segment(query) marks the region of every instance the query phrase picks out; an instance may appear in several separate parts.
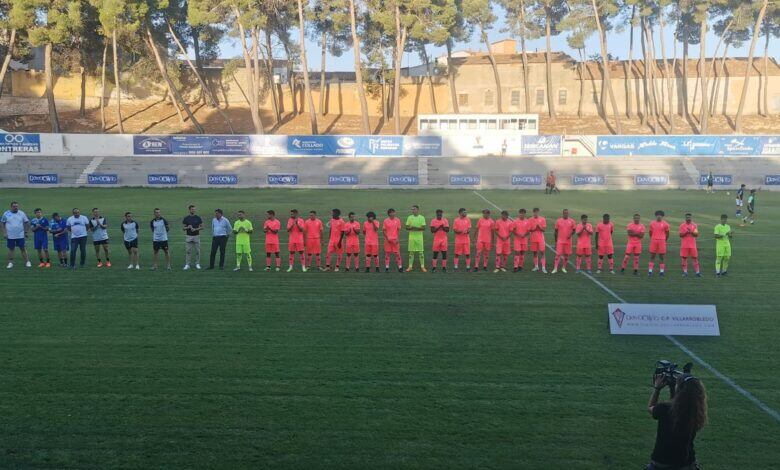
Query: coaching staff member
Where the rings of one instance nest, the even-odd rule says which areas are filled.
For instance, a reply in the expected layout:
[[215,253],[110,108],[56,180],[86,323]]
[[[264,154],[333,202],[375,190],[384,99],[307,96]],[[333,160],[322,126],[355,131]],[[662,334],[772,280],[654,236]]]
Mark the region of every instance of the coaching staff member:
[[647,465],[646,470],[695,470],[699,469],[694,450],[694,441],[697,433],[707,423],[707,399],[705,387],[697,377],[689,374],[683,374],[677,378],[673,395],[670,401],[659,403],[659,396],[662,389],[666,387],[667,383],[665,376],[656,378],[653,391],[648,406],[648,410],[652,417],[658,421],[655,446],[651,456],[651,463]]
[[219,249],[220,255],[219,266],[220,270],[224,269],[224,261],[226,248],[229,234],[232,230],[232,226],[227,218],[223,216],[223,211],[220,209],[215,209],[215,216],[212,220],[212,240],[210,257],[209,270],[214,269],[216,254]]

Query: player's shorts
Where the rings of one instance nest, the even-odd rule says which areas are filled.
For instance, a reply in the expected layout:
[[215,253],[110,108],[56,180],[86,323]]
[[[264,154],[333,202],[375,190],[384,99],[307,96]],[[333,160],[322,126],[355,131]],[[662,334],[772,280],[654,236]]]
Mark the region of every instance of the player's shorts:
[[730,257],[732,253],[731,252],[731,245],[719,246],[716,245],[716,256],[719,257]]
[[640,243],[628,243],[626,246],[626,254],[637,254],[637,255],[642,253],[642,244]]
[[408,251],[411,252],[420,252],[424,251],[424,248],[423,239],[413,238],[410,237],[408,241]]
[[498,240],[496,243],[496,255],[507,255],[511,254],[511,245],[510,240]]
[[374,244],[368,245],[367,243],[364,248],[366,257],[367,256],[378,256],[379,254],[379,246]]
[[346,253],[351,254],[358,254],[360,251],[360,247],[359,243],[350,243],[346,245]]
[[294,252],[303,252],[304,250],[304,243],[302,242],[296,242],[292,243],[292,242],[288,244],[288,248],[289,252],[293,253]]
[[666,254],[667,250],[667,245],[666,240],[651,240],[649,250],[650,253],[657,254]]
[[738,198],[735,200],[737,208],[738,207],[742,207],[743,205],[743,200],[742,200]]
[[168,251],[169,247],[167,239],[166,241],[153,241],[153,250],[156,251],[162,250],[164,251]]
[[492,249],[492,242],[490,241],[477,241],[476,248],[478,252],[483,252],[485,251],[490,252]]
[[387,253],[396,253],[396,254],[400,253],[400,246],[399,242],[395,241],[395,242],[385,240],[384,243],[384,251]]
[[569,243],[556,243],[556,250],[557,254],[562,255],[571,255],[572,253],[572,243],[568,242]]
[[470,255],[470,243],[468,242],[456,242],[455,245],[455,255]]
[[515,238],[514,241],[514,251],[519,252],[523,252],[528,251],[528,241],[527,237],[525,238]]
[[48,237],[40,239],[37,239],[39,238],[34,239],[34,248],[37,250],[48,250]]
[[53,243],[55,251],[61,252],[64,251],[68,251],[69,249],[69,241],[66,235],[62,237],[59,237],[54,239],[54,243]]
[[600,256],[613,255],[614,253],[614,245],[612,244],[606,244],[604,245],[599,245],[598,248],[598,255]]
[[534,252],[545,251],[546,247],[544,241],[535,240],[531,240],[530,245],[530,251]]
[[748,205],[747,209],[750,214],[754,214],[754,207],[750,205]]
[[128,241],[124,241],[124,245],[127,250],[129,250],[132,248],[138,248],[138,238],[133,239],[135,240]]
[[307,254],[320,254],[322,250],[321,243],[321,239],[307,239],[305,243],[305,250]]
[[7,248],[9,249],[13,249],[17,247],[21,249],[25,248],[25,240],[24,238],[21,238],[17,239],[7,239]]
[[698,252],[697,247],[681,247],[680,250],[680,256],[684,258],[698,258]]
[[329,241],[327,249],[327,253],[334,253],[339,254],[343,253],[344,247],[343,242],[339,247],[339,242],[337,241]]
[[434,240],[432,250],[435,252],[447,252],[448,250],[448,242],[445,238],[445,240]]
[[93,246],[109,245],[109,241],[108,239],[104,239],[104,240],[93,241]]
[[591,246],[584,246],[586,245],[580,246],[578,245],[576,248],[576,255],[579,256],[591,256],[593,251]]
[[[277,243],[264,243],[265,253],[280,253],[280,245]],[[249,244],[236,244],[236,253],[240,253],[251,254],[251,248]],[[243,251],[239,251],[240,248]]]

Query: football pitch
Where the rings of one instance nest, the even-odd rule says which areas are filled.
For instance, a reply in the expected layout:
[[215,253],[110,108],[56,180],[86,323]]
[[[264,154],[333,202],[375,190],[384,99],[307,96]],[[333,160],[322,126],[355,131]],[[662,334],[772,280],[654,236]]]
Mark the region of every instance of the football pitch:
[[[663,336],[610,336],[606,304],[615,300],[609,290],[629,302],[716,304],[721,337],[677,337],[679,343],[722,376],[696,362],[694,370],[708,388],[710,421],[695,441],[699,461],[705,469],[771,469],[780,463],[780,340],[780,322],[777,311],[780,214],[780,193],[759,192],[757,200],[758,223],[741,229],[734,218],[733,194],[676,191],[568,192],[549,197],[538,191],[268,189],[2,189],[2,208],[17,199],[29,216],[37,206],[47,214],[99,206],[110,224],[113,268],[96,268],[90,242],[87,268],[77,271],[15,267],[0,274],[0,468],[46,468],[421,468],[638,469],[648,462],[657,426],[646,410],[655,360],[666,359],[682,364],[694,358]],[[439,207],[450,220],[462,206],[475,218],[481,209],[541,208],[548,221],[548,244],[555,219],[567,207],[576,219],[585,212],[594,224],[608,211],[616,225],[616,262],[621,261],[627,222],[638,211],[646,224],[656,209],[665,209],[672,231],[666,278],[646,278],[647,254],[642,255],[641,276],[593,274],[603,287],[585,275],[524,273],[401,273],[265,272],[259,232],[266,209],[275,209],[284,223],[290,208],[318,211],[324,220],[334,207],[363,214],[395,207],[404,221],[412,204],[419,204],[428,220]],[[230,240],[225,271],[182,271],[184,248],[180,223],[191,203],[208,222],[217,206],[232,220],[241,208],[256,225],[252,243],[256,272],[231,272],[234,257]],[[699,247],[704,278],[681,278],[676,230],[685,211],[692,211],[700,230]],[[174,272],[148,272],[151,256],[150,218],[156,206],[170,222]],[[735,232],[729,278],[715,279],[713,227],[725,212]],[[125,211],[132,211],[141,226],[141,271],[127,271],[119,224]],[[209,254],[209,229],[203,236],[204,259]],[[433,236],[426,232],[427,256]],[[283,243],[283,270],[288,265]]]

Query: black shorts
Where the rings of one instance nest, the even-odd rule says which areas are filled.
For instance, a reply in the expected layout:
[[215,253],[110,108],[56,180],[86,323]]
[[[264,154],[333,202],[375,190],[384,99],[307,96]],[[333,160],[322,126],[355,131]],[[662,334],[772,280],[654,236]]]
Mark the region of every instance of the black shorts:
[[138,246],[138,240],[137,238],[133,240],[128,242],[129,241],[124,241],[124,245],[127,250],[129,250],[132,248],[137,248]]
[[93,246],[107,245],[109,244],[109,240],[107,239],[103,240],[97,241],[93,241]]
[[168,245],[168,241],[153,241],[153,249],[155,252],[161,250],[165,251],[167,252],[169,248]]

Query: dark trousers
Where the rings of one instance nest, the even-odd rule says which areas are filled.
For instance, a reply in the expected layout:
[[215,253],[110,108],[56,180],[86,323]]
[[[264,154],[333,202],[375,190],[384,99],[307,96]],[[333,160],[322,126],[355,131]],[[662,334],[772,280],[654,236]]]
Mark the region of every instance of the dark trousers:
[[218,250],[220,254],[219,265],[220,269],[224,267],[225,254],[228,238],[227,236],[216,236],[212,238],[209,268],[214,268],[216,255]]
[[83,267],[86,261],[86,255],[87,237],[71,238],[70,247],[70,266],[75,267],[76,256],[76,252],[80,249],[80,266]]

